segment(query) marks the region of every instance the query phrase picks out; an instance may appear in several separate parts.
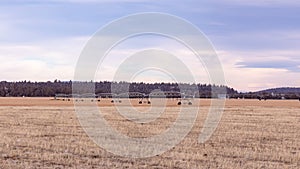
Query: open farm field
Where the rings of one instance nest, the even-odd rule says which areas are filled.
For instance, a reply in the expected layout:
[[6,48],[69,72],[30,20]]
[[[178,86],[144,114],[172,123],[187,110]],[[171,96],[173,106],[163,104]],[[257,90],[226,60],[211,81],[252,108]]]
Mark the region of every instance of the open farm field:
[[[162,133],[175,121],[180,108],[199,107],[199,113],[191,132],[177,145],[169,151],[154,157],[144,158],[135,158],[121,157],[113,154],[100,147],[89,138],[81,126],[77,118],[74,107],[73,100],[69,101],[55,100],[51,98],[0,98],[0,168],[102,168],[220,168],[300,168],[300,102],[296,100],[269,100],[265,101],[251,100],[226,100],[223,116],[216,130],[208,141],[203,144],[198,143],[198,139],[210,106],[210,99],[193,100],[193,105],[177,105],[178,100],[167,100],[165,110],[157,120],[144,124],[136,124],[120,116],[109,98],[96,103],[101,108],[101,112],[110,125],[121,133],[133,137],[150,137]],[[138,99],[129,101],[138,111],[145,111],[151,106],[147,104],[138,104]],[[124,99],[120,105],[124,107],[129,107],[129,103]]]

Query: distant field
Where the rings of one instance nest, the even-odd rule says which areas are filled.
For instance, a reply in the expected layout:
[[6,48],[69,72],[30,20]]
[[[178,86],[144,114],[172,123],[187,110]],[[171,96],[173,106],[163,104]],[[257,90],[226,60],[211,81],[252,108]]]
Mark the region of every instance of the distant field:
[[[200,111],[193,128],[186,138],[173,149],[155,157],[142,159],[131,159],[114,155],[97,146],[85,133],[77,120],[72,101],[53,100],[53,98],[0,98],[0,168],[296,168],[300,168],[300,102],[296,100],[269,100],[265,101],[251,100],[226,100],[225,110],[220,124],[210,140],[203,144],[199,144],[197,140],[200,133],[210,105],[210,100],[202,99],[193,101],[193,106],[200,106]],[[168,100],[165,112],[157,121],[146,124],[133,124],[119,116],[110,99],[97,102],[103,112],[104,116],[112,126],[122,133],[132,137],[146,137],[158,134],[166,129],[175,119],[180,106],[177,106],[177,100]],[[139,99],[129,101],[140,110],[147,109],[147,104],[138,104]],[[124,99],[120,105],[128,107],[128,103]]]

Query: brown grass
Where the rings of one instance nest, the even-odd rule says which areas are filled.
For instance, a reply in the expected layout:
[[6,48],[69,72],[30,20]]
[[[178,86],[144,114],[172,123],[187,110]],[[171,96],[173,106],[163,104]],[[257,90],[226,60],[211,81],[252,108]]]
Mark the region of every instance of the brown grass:
[[[84,132],[79,123],[75,114],[72,101],[59,101],[48,98],[0,98],[0,168],[300,168],[300,102],[281,100],[277,101],[239,100],[227,100],[223,117],[217,129],[208,142],[199,145],[197,141],[210,104],[210,100],[195,100],[193,106],[201,105],[200,112],[192,130],[184,140],[171,150],[155,157],[143,159],[133,159],[116,156],[97,146]],[[143,137],[157,134],[165,130],[176,117],[178,108],[175,100],[169,100],[166,112],[156,121],[144,125],[132,123],[118,115],[109,100],[102,100],[97,104],[105,110],[103,114],[110,124],[121,132],[132,137]],[[132,103],[140,110],[147,109],[147,105],[141,106],[134,99]]]

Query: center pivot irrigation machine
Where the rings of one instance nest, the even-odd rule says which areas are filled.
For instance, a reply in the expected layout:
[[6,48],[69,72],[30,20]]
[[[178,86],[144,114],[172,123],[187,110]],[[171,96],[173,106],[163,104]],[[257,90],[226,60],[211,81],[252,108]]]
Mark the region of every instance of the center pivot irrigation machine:
[[69,101],[73,100],[77,102],[78,101],[82,101],[100,102],[102,98],[103,99],[111,99],[111,103],[122,103],[122,99],[138,99],[138,104],[151,104],[151,99],[157,98],[176,99],[177,101],[177,105],[192,105],[195,97],[195,95],[186,95],[188,94],[172,91],[168,92],[153,92],[149,94],[142,93],[138,92],[129,92],[117,94],[113,93],[102,93],[94,94],[90,93],[82,94],[56,94],[54,98],[56,100]]

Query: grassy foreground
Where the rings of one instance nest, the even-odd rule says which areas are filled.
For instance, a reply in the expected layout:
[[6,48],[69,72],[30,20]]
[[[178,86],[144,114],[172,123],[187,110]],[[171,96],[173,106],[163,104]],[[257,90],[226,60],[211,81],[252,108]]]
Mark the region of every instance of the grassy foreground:
[[[60,101],[49,98],[0,98],[0,168],[300,168],[300,102],[283,100],[272,101],[244,100],[227,100],[223,117],[217,129],[209,141],[203,144],[196,143],[200,133],[210,105],[210,100],[194,100],[193,106],[201,105],[198,117],[192,130],[184,140],[171,150],[155,157],[142,159],[133,159],[117,156],[104,150],[95,144],[85,133],[79,123],[75,113],[72,101]],[[155,121],[144,125],[134,124],[118,115],[116,110],[111,104],[109,100],[102,100],[97,104],[102,107],[104,116],[110,124],[122,133],[132,137],[148,137],[162,132],[168,128],[176,118],[179,107],[176,104],[176,100],[167,101],[167,106],[162,116]],[[133,105],[140,110],[147,109],[147,106],[140,106],[133,101]]]

